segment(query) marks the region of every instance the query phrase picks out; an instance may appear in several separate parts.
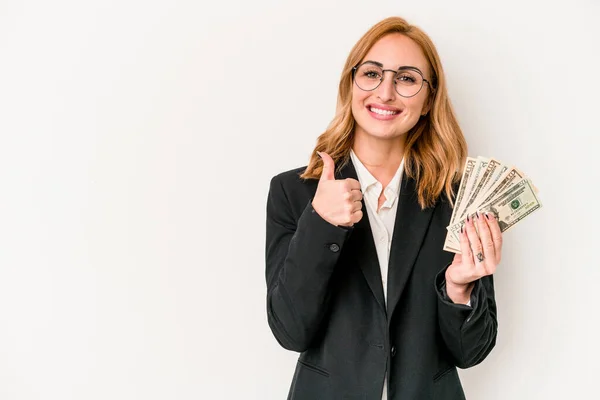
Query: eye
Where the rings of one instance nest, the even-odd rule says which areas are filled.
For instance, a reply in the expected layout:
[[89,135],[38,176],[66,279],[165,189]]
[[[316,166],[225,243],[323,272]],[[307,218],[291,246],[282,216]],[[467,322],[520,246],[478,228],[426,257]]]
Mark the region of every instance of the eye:
[[408,70],[401,70],[396,74],[395,78],[395,82],[397,86],[410,87],[417,87],[422,85],[423,77],[418,72],[407,69]]
[[400,73],[396,76],[396,80],[400,83],[409,84],[415,83],[417,82],[417,78],[413,75],[409,73],[405,72],[401,73]]
[[380,71],[379,71],[375,69],[368,69],[363,71],[362,70],[362,75],[367,78],[372,79],[380,79]]

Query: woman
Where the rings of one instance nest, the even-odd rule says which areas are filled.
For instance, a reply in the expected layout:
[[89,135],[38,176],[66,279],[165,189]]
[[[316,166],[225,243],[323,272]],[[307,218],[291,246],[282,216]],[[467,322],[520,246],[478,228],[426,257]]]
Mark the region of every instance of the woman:
[[496,344],[497,322],[492,275],[501,259],[502,237],[497,221],[491,214],[467,220],[461,239],[461,256],[442,251],[451,214],[454,194],[467,153],[466,144],[451,107],[441,63],[434,45],[425,33],[400,18],[388,18],[373,26],[354,46],[345,64],[340,81],[336,117],[319,139],[308,166],[278,174],[271,181],[267,204],[266,265],[268,323],[276,339],[286,349],[300,352],[288,399],[441,399],[456,400],[465,398],[456,367],[467,368],[482,362]]

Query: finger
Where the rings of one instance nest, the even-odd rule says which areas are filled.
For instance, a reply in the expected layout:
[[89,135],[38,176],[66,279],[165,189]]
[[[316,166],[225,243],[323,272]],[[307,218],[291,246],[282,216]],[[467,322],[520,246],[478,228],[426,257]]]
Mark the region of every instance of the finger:
[[461,250],[463,263],[466,265],[474,265],[472,250],[467,235],[465,228],[466,228],[466,221],[463,226],[459,235],[460,243]]
[[475,227],[474,222],[472,217],[468,215],[467,218],[467,222],[465,226],[468,239],[470,243],[474,262],[477,267],[484,261],[485,257],[483,253],[483,248]]
[[485,213],[487,224],[490,230],[495,249],[496,261],[498,263],[500,263],[501,254],[503,241],[502,233],[500,228],[498,222],[493,213]]
[[483,254],[486,260],[492,261],[496,260],[495,252],[495,248],[489,227],[486,220],[482,214],[478,213],[476,215],[476,222],[478,230],[479,236],[482,246],[483,250]]
[[356,224],[357,223],[361,220],[363,216],[363,212],[361,210],[357,210],[359,211],[356,211],[352,214],[351,219],[352,224]]
[[343,181],[345,182],[345,187],[348,191],[357,190],[361,190],[361,186],[359,181],[355,179],[351,178],[347,178]]
[[351,203],[354,202],[358,202],[362,201],[363,197],[362,192],[359,190],[354,189],[343,194],[343,199]]
[[363,197],[362,191],[359,189],[353,189],[350,193],[350,199],[353,201],[358,201],[358,202],[362,201]]
[[453,264],[461,264],[462,262],[462,254],[456,253],[453,259],[452,265]]
[[351,212],[355,212],[362,209],[362,201],[354,201],[353,203],[352,201]]
[[327,153],[323,152],[316,152],[321,158],[323,162],[323,170],[319,181],[333,180],[335,179],[334,175],[335,169],[335,165],[333,160]]

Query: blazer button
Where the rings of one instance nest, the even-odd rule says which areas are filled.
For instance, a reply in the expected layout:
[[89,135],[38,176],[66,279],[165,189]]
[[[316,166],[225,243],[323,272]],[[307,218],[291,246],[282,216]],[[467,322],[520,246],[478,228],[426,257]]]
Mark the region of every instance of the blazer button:
[[397,347],[393,346],[391,348],[391,355],[393,358],[396,354],[396,348]]
[[329,246],[329,247],[332,252],[338,252],[340,249],[339,245],[335,243],[334,243]]

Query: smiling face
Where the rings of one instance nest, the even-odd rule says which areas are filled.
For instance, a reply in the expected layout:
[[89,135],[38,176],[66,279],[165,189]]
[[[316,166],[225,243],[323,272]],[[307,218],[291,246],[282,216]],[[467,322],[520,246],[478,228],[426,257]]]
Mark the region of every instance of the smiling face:
[[414,77],[419,78],[418,70],[426,80],[431,81],[431,76],[429,64],[418,44],[411,39],[399,33],[394,33],[385,36],[375,43],[361,62],[374,66],[376,71],[379,64],[382,69],[396,71],[400,68],[406,72],[398,76],[398,83],[394,83],[394,72],[383,72],[384,78],[377,88],[371,91],[363,89],[369,87],[362,83],[363,90],[357,85],[358,79],[378,79],[372,70],[365,70],[370,75],[364,75],[361,71],[357,71],[353,85],[352,94],[352,111],[356,124],[355,135],[367,135],[383,139],[404,139],[404,135],[415,126],[422,114],[427,113],[428,99],[431,92],[428,83],[424,82],[420,91],[412,97],[403,97],[397,91],[396,84],[402,94],[410,93],[410,89],[406,92],[400,85],[409,84],[414,84]]

